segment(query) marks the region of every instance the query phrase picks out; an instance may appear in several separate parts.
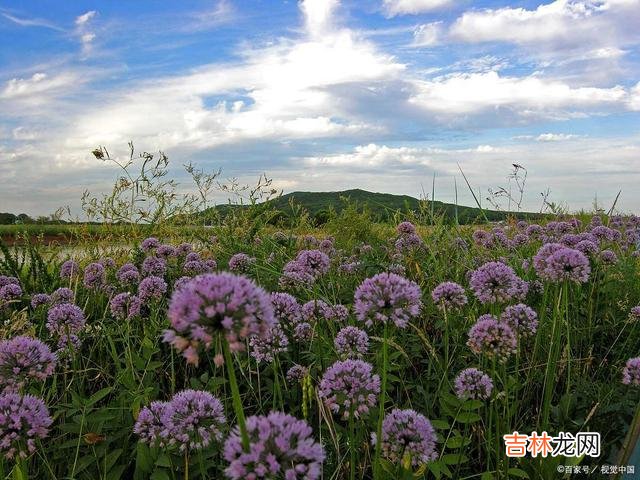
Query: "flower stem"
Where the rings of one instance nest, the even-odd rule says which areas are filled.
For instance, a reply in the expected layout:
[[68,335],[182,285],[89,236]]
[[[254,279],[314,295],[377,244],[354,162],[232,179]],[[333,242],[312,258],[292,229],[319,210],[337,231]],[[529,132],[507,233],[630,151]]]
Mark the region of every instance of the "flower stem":
[[378,480],[382,478],[380,472],[380,462],[382,438],[382,427],[384,416],[384,412],[386,397],[387,369],[388,358],[387,355],[388,323],[385,322],[384,326],[383,345],[382,356],[383,354],[382,367],[382,381],[377,428],[376,435],[376,443],[373,470],[374,468],[374,478]]
[[237,419],[238,425],[240,430],[243,449],[247,453],[249,450],[249,439],[246,427],[246,423],[243,409],[238,386],[233,365],[233,361],[229,347],[228,342],[224,340],[222,341],[224,354],[232,395],[233,405]]

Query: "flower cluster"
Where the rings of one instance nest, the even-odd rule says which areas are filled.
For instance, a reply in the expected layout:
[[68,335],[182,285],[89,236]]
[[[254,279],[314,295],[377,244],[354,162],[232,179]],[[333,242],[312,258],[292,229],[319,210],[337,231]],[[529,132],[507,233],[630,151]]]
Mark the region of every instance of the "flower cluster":
[[443,282],[434,288],[431,295],[434,302],[440,309],[457,309],[462,307],[467,304],[467,299],[464,288],[458,284],[453,282]]
[[0,384],[6,391],[18,391],[31,380],[43,381],[54,372],[57,359],[46,344],[37,339],[24,336],[19,336],[0,342]]
[[517,343],[515,334],[508,324],[500,322],[492,315],[486,314],[481,316],[475,324],[471,328],[468,334],[469,338],[467,344],[475,354],[484,354],[490,357],[494,357],[501,361],[506,361],[508,357],[516,351]]
[[64,280],[71,280],[76,277],[80,274],[80,268],[78,264],[72,260],[67,260],[61,265],[60,272],[60,278]]
[[249,345],[251,349],[251,356],[257,360],[257,362],[264,362],[268,363],[273,361],[277,354],[287,351],[288,339],[284,333],[280,325],[276,324],[263,336],[253,336],[249,341]]
[[[422,415],[410,409],[404,410],[394,409],[383,419],[381,450],[383,456],[395,465],[408,459],[413,467],[418,467],[436,459],[438,455],[436,449],[436,436],[435,431],[428,419]],[[377,440],[373,434],[372,438],[375,444]]]
[[358,418],[367,414],[371,408],[375,406],[380,389],[380,380],[378,375],[372,375],[373,365],[361,360],[348,359],[344,361],[337,361],[326,370],[319,385],[319,394],[327,407],[344,419],[352,417]]
[[507,323],[516,334],[520,337],[530,337],[536,334],[538,324],[537,313],[530,307],[524,304],[516,304],[518,305],[507,306],[500,317],[500,321]]
[[475,368],[467,368],[459,373],[454,382],[454,388],[457,397],[461,399],[470,399],[485,400],[489,398],[493,389],[493,383],[490,377],[483,372]]
[[585,254],[578,250],[566,247],[564,245],[556,243],[549,243],[542,246],[538,252],[534,257],[534,267],[538,276],[544,280],[555,283],[567,280],[578,283],[586,283],[590,277],[591,270],[589,261]]
[[139,316],[141,312],[141,302],[138,297],[128,292],[124,292],[113,296],[109,303],[110,312],[115,319],[120,320],[130,319]]
[[209,392],[196,390],[184,390],[174,395],[170,402],[154,402],[140,411],[133,431],[139,436],[141,441],[155,447],[166,448],[176,448],[181,452],[199,450],[205,448],[213,441],[222,441],[222,429],[226,421],[224,415],[222,403]]
[[250,256],[244,253],[235,253],[230,259],[228,265],[230,270],[236,272],[241,273],[245,273],[249,271],[251,267],[255,264],[256,258]]
[[273,292],[270,296],[273,308],[275,318],[286,328],[289,329],[293,327],[301,321],[301,308],[296,298],[287,293],[277,292]]
[[626,385],[632,385],[640,388],[640,357],[636,357],[628,360],[623,370],[623,376],[622,383]]
[[164,341],[170,343],[185,356],[189,363],[198,363],[198,351],[201,346],[209,350],[217,333],[223,333],[232,350],[238,351],[244,348],[243,341],[255,335],[263,336],[271,329],[275,322],[272,305],[268,294],[249,279],[229,273],[199,275],[172,294],[168,314],[173,329],[165,332]]
[[471,273],[470,284],[472,290],[474,294],[482,304],[499,303],[504,303],[514,299],[523,299],[526,295],[528,291],[528,284],[519,278],[511,267],[501,262],[487,262],[476,270]]
[[325,456],[322,446],[313,439],[311,427],[305,421],[281,412],[272,412],[265,416],[252,416],[246,419],[246,427],[249,440],[249,450],[243,451],[240,430],[236,427],[225,442],[224,457],[229,464],[225,472],[228,479],[234,480],[255,479],[315,480],[321,478],[322,466]]
[[141,302],[146,303],[154,301],[158,301],[162,299],[167,291],[168,286],[163,278],[155,276],[148,276],[141,281],[138,288],[138,297]]
[[137,268],[134,264],[130,263],[126,263],[116,272],[116,277],[119,282],[124,285],[133,285],[138,283],[140,278],[139,272]]
[[341,329],[337,334],[334,340],[334,345],[337,353],[344,358],[359,358],[367,353],[369,346],[369,337],[365,331],[353,326],[348,326]]
[[89,289],[96,290],[100,288],[105,284],[106,280],[106,272],[104,266],[100,263],[91,263],[85,267],[84,272],[83,284],[85,288]]
[[354,296],[354,308],[358,319],[370,327],[376,322],[392,322],[400,328],[405,328],[411,319],[417,317],[420,313],[422,305],[421,300],[421,292],[419,286],[413,282],[397,274],[384,272],[366,279],[362,283],[357,289]]
[[86,319],[84,313],[78,306],[70,303],[64,303],[55,305],[48,310],[46,326],[49,332],[60,340],[60,348],[69,343],[78,345],[77,334],[85,327]]
[[166,261],[162,258],[157,257],[153,256],[150,256],[145,258],[142,264],[142,272],[144,276],[152,276],[163,277],[167,270],[167,265]]
[[282,275],[280,279],[280,286],[283,288],[289,288],[308,287],[314,284],[319,277],[327,273],[330,267],[330,260],[327,254],[319,250],[302,250],[297,255],[295,259],[289,262],[284,266]]
[[6,459],[25,458],[36,450],[36,441],[47,437],[52,420],[46,406],[42,400],[31,395],[22,396],[16,393],[5,393],[0,396],[0,449]]

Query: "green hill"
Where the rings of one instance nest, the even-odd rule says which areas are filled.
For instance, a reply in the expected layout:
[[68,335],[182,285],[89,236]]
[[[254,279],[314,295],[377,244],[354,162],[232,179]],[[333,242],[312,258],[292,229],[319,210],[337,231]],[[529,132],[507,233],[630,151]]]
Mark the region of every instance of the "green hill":
[[[509,217],[526,218],[531,219],[540,217],[540,214],[528,213],[505,212],[492,210],[484,210],[484,214],[479,208],[456,205],[437,201],[432,202],[405,195],[371,192],[359,189],[352,189],[338,192],[293,192],[277,197],[260,205],[266,209],[272,209],[280,213],[279,218],[290,217],[302,208],[318,223],[324,223],[332,211],[338,214],[349,205],[354,205],[360,211],[367,208],[374,220],[381,221],[389,220],[397,212],[406,214],[412,212],[417,213],[421,211],[427,214],[433,213],[437,217],[444,217],[446,222],[455,222],[456,214],[460,224],[474,223],[483,221],[485,216],[490,221],[497,221],[504,220]],[[234,209],[248,207],[240,205],[221,205],[216,208],[219,213],[224,216]]]

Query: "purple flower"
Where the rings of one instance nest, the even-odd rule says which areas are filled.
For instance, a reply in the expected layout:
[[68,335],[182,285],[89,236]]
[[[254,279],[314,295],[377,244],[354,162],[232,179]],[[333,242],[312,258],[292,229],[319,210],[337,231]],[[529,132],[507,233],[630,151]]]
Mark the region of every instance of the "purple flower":
[[322,319],[330,321],[344,321],[348,315],[348,311],[344,305],[331,305],[321,300],[313,300],[304,304],[301,308],[302,319],[310,324]]
[[31,395],[22,396],[16,393],[5,393],[0,396],[0,448],[6,459],[26,458],[28,454],[35,452],[36,446],[36,440],[46,438],[52,421],[47,408],[42,400]]
[[51,296],[51,304],[56,305],[66,303],[72,303],[75,295],[73,290],[65,287],[61,287],[54,291]]
[[301,308],[295,297],[287,293],[277,292],[273,292],[270,297],[273,307],[275,318],[286,328],[291,329],[295,325],[299,323],[301,319]]
[[618,258],[614,251],[607,249],[601,251],[599,257],[602,263],[610,265],[615,264],[618,262]]
[[314,284],[317,279],[329,271],[330,263],[329,257],[323,252],[319,250],[302,250],[297,254],[296,259],[289,262],[283,267],[283,274],[279,281],[282,288],[294,288],[304,286],[308,287]]
[[550,282],[560,282],[566,280],[572,281],[578,283],[587,283],[591,270],[588,258],[581,252],[577,250],[555,244],[548,244],[543,246],[534,258],[534,266],[539,277]]
[[[412,467],[418,467],[436,459],[438,455],[436,449],[436,436],[435,431],[427,418],[411,409],[402,410],[394,409],[383,419],[381,449],[382,455],[392,463],[397,464],[404,461],[405,457],[410,458]],[[377,442],[373,433],[372,438],[373,443]]]
[[22,289],[19,284],[10,283],[0,288],[0,306],[4,302],[10,302],[16,300],[20,298],[22,294]]
[[106,257],[101,259],[97,262],[100,263],[106,269],[112,269],[116,267],[116,263],[113,259],[109,257]]
[[166,261],[162,258],[151,256],[145,258],[142,264],[142,272],[144,276],[153,276],[162,277],[166,274],[167,266]]
[[0,288],[11,284],[16,285],[20,285],[20,284],[19,280],[15,277],[10,276],[0,275]]
[[516,334],[521,337],[530,337],[536,334],[538,324],[537,313],[530,307],[524,304],[518,304],[516,305],[508,306],[500,316],[500,321],[507,323]]
[[51,300],[51,298],[48,294],[42,293],[37,293],[39,294],[34,294],[31,299],[31,306],[34,310],[41,306],[45,306],[50,304]]
[[139,282],[140,276],[139,272],[137,268],[134,264],[130,263],[126,263],[116,272],[116,277],[119,282],[124,285],[133,285]]
[[455,309],[462,308],[468,301],[463,287],[456,283],[452,282],[443,282],[436,287],[432,292],[433,301],[437,304],[440,309]]
[[318,480],[322,473],[322,464],[325,457],[323,447],[313,439],[311,427],[305,421],[281,412],[272,412],[265,416],[251,416],[245,421],[250,445],[247,453],[243,449],[239,427],[234,428],[224,445],[224,458],[229,464],[225,471],[226,477],[231,480],[260,479],[305,480]]
[[133,431],[140,437],[140,441],[154,447],[169,449],[175,447],[181,452],[204,449],[213,441],[221,441],[222,437],[221,429],[226,422],[222,404],[218,399],[206,391],[185,390],[178,393],[168,402],[155,401],[140,411]]
[[168,286],[164,279],[156,276],[148,276],[141,281],[138,288],[138,296],[141,302],[146,303],[152,301],[159,301],[166,294]]
[[60,337],[79,333],[84,327],[86,322],[84,312],[78,306],[68,303],[55,305],[48,310],[46,326],[50,333]]
[[485,400],[489,398],[493,389],[493,383],[490,377],[483,372],[475,368],[467,368],[459,373],[454,382],[455,393],[458,398],[463,400],[468,399],[481,400]]
[[636,320],[640,320],[640,305],[639,305],[632,308],[631,307],[630,313],[631,317]]
[[168,314],[173,330],[165,331],[164,340],[182,352],[190,363],[198,363],[197,351],[200,346],[209,349],[217,333],[223,333],[232,350],[241,351],[244,347],[243,341],[255,335],[265,335],[275,323],[272,304],[267,293],[248,278],[225,273],[199,275],[178,290],[174,291],[169,307]]
[[411,222],[405,221],[399,224],[396,228],[396,230],[399,235],[403,235],[412,234],[416,233],[416,228]]
[[286,352],[287,348],[289,342],[280,325],[276,324],[263,336],[254,336],[250,338],[249,343],[251,350],[251,356],[257,360],[257,362],[272,362],[278,353]]
[[475,296],[484,304],[493,303],[502,303],[507,302],[514,298],[523,298],[526,294],[528,290],[527,284],[515,274],[514,270],[509,266],[501,262],[487,262],[476,270],[471,273],[470,284]]
[[130,319],[140,315],[141,305],[140,299],[128,292],[124,292],[116,295],[110,300],[109,304],[110,312],[115,319],[120,320]]
[[206,273],[208,269],[206,265],[202,261],[198,260],[188,260],[183,265],[183,272],[185,275],[194,276],[199,274]]
[[103,286],[106,280],[106,273],[103,265],[99,263],[91,263],[85,267],[84,273],[83,284],[87,289],[98,289]]
[[626,385],[631,385],[636,387],[640,386],[640,357],[636,357],[628,360],[623,370],[623,374],[622,383]]
[[209,273],[214,272],[217,268],[217,262],[213,259],[205,259],[203,263],[207,272]]
[[175,291],[180,289],[187,284],[192,280],[192,277],[186,276],[182,276],[175,280],[173,287],[174,292]]
[[193,248],[193,247],[192,243],[184,242],[180,244],[176,247],[177,254],[181,256],[185,256],[192,252]]
[[195,252],[191,252],[187,254],[184,261],[186,262],[184,263],[191,261],[200,261],[202,260],[199,253]]
[[380,376],[372,374],[373,366],[361,360],[348,359],[344,361],[337,361],[326,370],[319,385],[319,394],[326,406],[336,414],[340,414],[343,419],[349,419],[352,415],[357,418],[367,415],[370,409],[374,407],[377,401],[377,396],[380,392]]
[[575,245],[575,249],[581,252],[586,255],[593,254],[598,252],[599,248],[597,244],[589,240],[581,240]]
[[237,253],[231,257],[228,265],[230,270],[235,272],[244,273],[248,272],[255,263],[256,259],[244,253]]
[[334,340],[334,345],[337,352],[342,358],[359,358],[367,353],[369,346],[369,337],[365,331],[353,326],[348,326],[341,329],[336,336]]
[[209,392],[193,390],[184,390],[175,395],[161,413],[161,421],[166,432],[165,441],[169,447],[176,445],[181,452],[204,449],[213,441],[222,441],[222,429],[225,423],[224,411],[221,402]]
[[301,322],[296,324],[294,328],[293,337],[296,341],[301,342],[306,342],[312,339],[313,333],[313,327],[310,323],[306,322]]
[[354,297],[354,308],[358,319],[370,327],[374,322],[384,322],[390,321],[400,328],[405,328],[410,320],[418,316],[421,310],[421,291],[417,284],[399,275],[384,272],[367,279],[357,288]]
[[75,261],[71,260],[66,260],[62,265],[60,271],[60,278],[66,280],[70,280],[79,275],[80,273],[80,267]]
[[162,245],[161,245],[156,248],[156,255],[161,258],[166,260],[167,259],[178,256],[178,252],[173,246],[166,244]]
[[308,374],[308,370],[306,367],[296,364],[289,369],[286,374],[287,381],[291,383],[296,383],[301,381]]
[[24,336],[19,336],[0,342],[0,382],[6,391],[17,391],[27,384],[30,379],[43,381],[54,372],[57,359],[46,344],[37,339]]
[[493,234],[484,230],[477,230],[472,233],[472,238],[475,244],[484,247],[489,248],[493,245],[494,241]]
[[479,354],[484,354],[490,357],[494,357],[503,362],[507,360],[509,356],[516,351],[517,343],[516,337],[513,331],[509,325],[505,323],[500,323],[496,318],[488,314],[481,316],[475,324],[471,328],[468,333],[469,338],[467,344],[474,353]]
[[148,252],[157,248],[160,246],[160,242],[157,238],[153,237],[147,237],[149,238],[144,239],[141,244],[141,248],[144,252]]
[[412,250],[418,249],[424,246],[424,243],[421,237],[416,233],[409,234],[404,234],[399,236],[396,240],[394,246],[397,252],[404,252]]

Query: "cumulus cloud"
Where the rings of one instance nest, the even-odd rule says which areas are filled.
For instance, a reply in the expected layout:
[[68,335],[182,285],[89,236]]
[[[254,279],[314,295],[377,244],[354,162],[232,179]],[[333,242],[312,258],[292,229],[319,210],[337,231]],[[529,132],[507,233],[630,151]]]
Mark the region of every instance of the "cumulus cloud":
[[420,25],[413,31],[414,40],[412,46],[419,47],[433,46],[440,43],[443,29],[442,22],[434,22],[426,24]]
[[9,100],[24,101],[30,103],[40,103],[46,100],[49,95],[66,92],[69,87],[74,84],[77,80],[76,76],[71,72],[59,74],[52,76],[42,72],[38,72],[27,78],[15,78],[8,80],[0,91],[0,100]]
[[448,6],[454,3],[452,0],[384,0],[383,7],[386,13],[390,17],[401,15],[414,15],[431,11]]
[[572,134],[556,133],[545,133],[537,136],[535,141],[542,142],[555,142],[569,140],[582,137],[579,135]]

